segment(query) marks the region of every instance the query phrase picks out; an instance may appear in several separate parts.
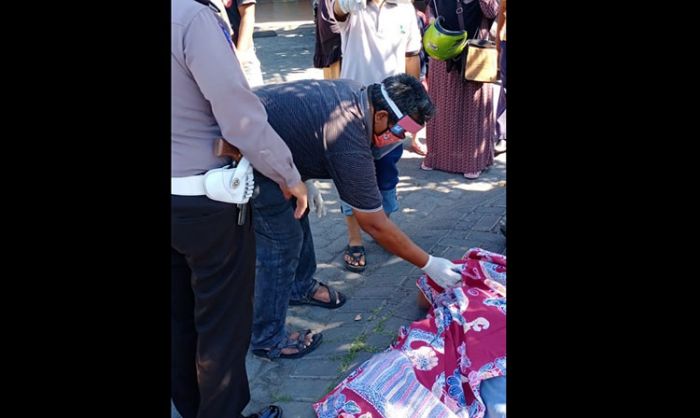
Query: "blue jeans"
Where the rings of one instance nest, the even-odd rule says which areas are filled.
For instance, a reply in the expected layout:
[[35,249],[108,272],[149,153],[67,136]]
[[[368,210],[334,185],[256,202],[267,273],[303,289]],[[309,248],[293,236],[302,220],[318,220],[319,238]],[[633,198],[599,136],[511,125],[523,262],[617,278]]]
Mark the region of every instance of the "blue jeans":
[[[377,184],[383,199],[383,209],[387,215],[397,211],[399,207],[397,199],[396,186],[398,183],[398,168],[396,165],[401,157],[403,152],[403,146],[398,146],[380,159],[374,161],[376,173]],[[342,213],[346,216],[352,216],[352,208],[341,200],[340,203]]]
[[506,418],[506,376],[497,377],[488,379],[482,381],[480,387],[480,394],[486,406],[485,418]]
[[171,418],[182,418],[182,416],[180,415],[173,402],[171,398]]
[[251,344],[253,349],[273,349],[273,357],[276,348],[281,348],[287,343],[287,333],[285,327],[286,315],[290,298],[297,300],[309,296],[315,285],[314,274],[316,270],[316,263],[314,247],[308,219],[308,210],[299,221],[293,217],[296,199],[285,200],[278,184],[255,171],[255,183],[261,192],[252,202],[256,244],[256,275],[254,297],[254,313]]
[[[399,207],[397,199],[396,188],[385,191],[380,190],[381,195],[383,200],[383,209],[388,216],[392,213],[397,211]],[[340,199],[341,212],[346,216],[352,216],[353,212],[351,207],[341,200]]]

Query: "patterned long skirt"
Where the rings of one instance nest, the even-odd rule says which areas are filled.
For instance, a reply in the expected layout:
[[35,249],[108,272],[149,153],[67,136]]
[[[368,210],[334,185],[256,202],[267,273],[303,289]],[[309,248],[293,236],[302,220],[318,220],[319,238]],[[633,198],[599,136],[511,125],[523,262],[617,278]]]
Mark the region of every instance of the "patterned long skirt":
[[436,115],[427,125],[427,144],[428,152],[424,162],[426,166],[443,171],[459,173],[473,173],[484,169],[493,164],[495,118],[493,110],[493,102],[492,85],[485,83],[466,81],[458,71],[446,72],[446,62],[431,59],[428,74],[429,94],[437,109]]

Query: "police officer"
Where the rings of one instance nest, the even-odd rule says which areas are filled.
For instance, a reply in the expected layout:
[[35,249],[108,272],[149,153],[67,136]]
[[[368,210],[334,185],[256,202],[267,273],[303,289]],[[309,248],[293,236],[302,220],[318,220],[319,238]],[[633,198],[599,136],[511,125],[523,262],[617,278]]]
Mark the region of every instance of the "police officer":
[[[238,223],[239,209],[236,205],[210,199],[205,195],[203,174],[228,162],[214,155],[214,142],[221,137],[237,147],[256,169],[277,183],[284,192],[296,198],[295,217],[299,220],[307,207],[307,191],[288,148],[268,123],[266,111],[259,100],[250,90],[235,53],[227,26],[204,0],[172,0],[171,53],[171,252],[172,258],[171,321],[171,393],[175,406],[184,418],[238,418],[250,399],[245,360],[251,334],[255,264],[255,243],[252,222]],[[282,413],[278,407],[270,406],[254,416],[276,417]]]

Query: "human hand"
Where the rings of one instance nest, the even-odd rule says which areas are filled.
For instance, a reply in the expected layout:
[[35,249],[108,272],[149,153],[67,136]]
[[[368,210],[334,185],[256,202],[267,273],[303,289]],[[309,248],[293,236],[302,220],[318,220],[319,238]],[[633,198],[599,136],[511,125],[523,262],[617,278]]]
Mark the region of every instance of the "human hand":
[[284,196],[287,200],[293,195],[297,200],[297,202],[294,214],[295,219],[300,219],[304,214],[307,208],[308,204],[308,192],[304,182],[301,181],[294,186],[290,187],[286,187],[280,186],[282,190]]
[[319,218],[327,214],[327,210],[325,206],[324,201],[320,192],[316,186],[316,181],[310,179],[305,182],[306,186],[308,190],[308,203],[310,211],[314,213],[314,210]]
[[461,267],[444,258],[430,256],[427,263],[422,269],[428,276],[440,286],[445,289],[454,287],[460,284],[462,279],[461,274]]

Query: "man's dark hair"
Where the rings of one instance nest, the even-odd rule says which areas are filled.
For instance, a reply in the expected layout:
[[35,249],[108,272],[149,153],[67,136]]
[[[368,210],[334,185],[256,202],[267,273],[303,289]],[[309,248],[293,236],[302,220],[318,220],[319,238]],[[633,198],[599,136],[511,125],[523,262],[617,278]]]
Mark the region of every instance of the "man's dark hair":
[[[423,85],[416,78],[404,73],[385,78],[382,82],[389,96],[403,113],[409,115],[418,123],[422,125],[434,116],[436,109]],[[376,111],[381,110],[386,110],[389,114],[389,122],[394,123],[398,122],[397,118],[382,95],[380,84],[372,84],[369,88],[370,99]]]

